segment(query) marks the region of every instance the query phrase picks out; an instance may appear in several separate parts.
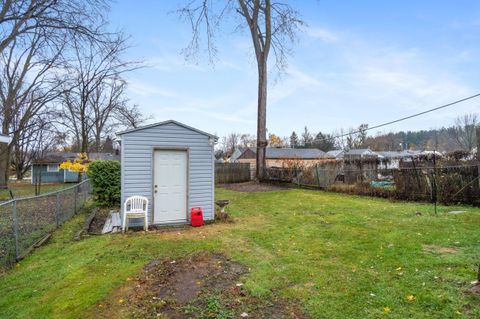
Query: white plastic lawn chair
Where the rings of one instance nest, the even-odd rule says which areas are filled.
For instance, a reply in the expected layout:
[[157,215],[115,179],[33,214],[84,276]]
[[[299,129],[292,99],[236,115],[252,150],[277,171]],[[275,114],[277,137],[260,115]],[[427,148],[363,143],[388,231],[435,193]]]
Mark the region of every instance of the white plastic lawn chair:
[[135,218],[144,218],[144,228],[146,232],[148,229],[148,198],[141,196],[132,196],[127,198],[124,204],[123,216],[122,231],[123,233],[126,229],[128,232],[128,219]]

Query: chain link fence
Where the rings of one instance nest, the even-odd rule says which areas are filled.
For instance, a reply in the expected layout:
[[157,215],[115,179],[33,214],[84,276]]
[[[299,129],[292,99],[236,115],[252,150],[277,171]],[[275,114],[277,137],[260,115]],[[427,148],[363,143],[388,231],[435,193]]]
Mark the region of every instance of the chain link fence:
[[43,239],[54,230],[77,213],[79,209],[83,207],[90,195],[90,184],[87,179],[79,184],[57,191],[41,195],[10,200],[0,204],[0,267],[8,267],[25,256]]
[[424,201],[435,203],[480,205],[480,164],[462,163],[451,163],[435,166],[430,163],[411,163],[394,168],[388,168],[370,163],[358,165],[346,165],[340,162],[324,165],[320,164],[308,167],[282,168],[267,168],[267,174],[269,181],[293,183],[300,187],[320,189],[351,194],[388,198],[401,200]]

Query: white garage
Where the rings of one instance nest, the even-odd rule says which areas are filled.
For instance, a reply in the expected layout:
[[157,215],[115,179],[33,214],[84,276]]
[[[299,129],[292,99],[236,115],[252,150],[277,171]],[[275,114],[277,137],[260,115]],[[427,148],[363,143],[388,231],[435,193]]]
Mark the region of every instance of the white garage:
[[175,121],[171,120],[118,133],[121,139],[121,193],[122,203],[130,196],[139,195],[147,197],[149,201],[149,224],[159,225],[172,224],[180,224],[189,222],[189,212],[192,207],[202,207],[204,220],[213,220],[214,216],[214,152],[213,148],[217,138],[213,135]]

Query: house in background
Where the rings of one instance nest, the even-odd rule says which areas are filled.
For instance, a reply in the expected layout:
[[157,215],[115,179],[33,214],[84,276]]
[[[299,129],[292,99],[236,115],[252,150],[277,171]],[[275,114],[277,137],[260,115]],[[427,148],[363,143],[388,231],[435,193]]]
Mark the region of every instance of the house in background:
[[255,156],[256,152],[254,147],[237,147],[232,154],[228,160],[229,162],[233,163],[237,162],[238,158],[243,155],[244,152],[248,152],[250,153],[249,156]]
[[379,157],[377,153],[372,151],[369,149],[351,149],[349,150],[344,152],[344,159],[350,159],[348,160],[357,159],[374,159]]
[[[61,183],[78,182],[78,173],[67,170],[60,169],[60,164],[65,161],[69,160],[72,161],[77,158],[77,153],[51,152],[40,158],[34,161],[31,168],[32,184],[39,183]],[[92,160],[115,160],[120,161],[120,155],[108,153],[89,153],[89,158]]]
[[375,152],[379,155],[380,163],[380,168],[389,169],[398,169],[400,164],[400,160],[410,160],[417,157],[421,154],[421,151],[415,151],[405,150],[403,151],[381,151]]
[[332,150],[327,152],[326,154],[329,158],[330,157],[334,158],[338,160],[342,160],[344,157],[345,151],[341,149],[336,149],[338,150]]
[[[304,166],[309,166],[329,160],[333,159],[325,154],[326,153],[318,149],[312,148],[308,149],[286,148],[266,148],[266,168],[277,167],[283,167],[287,166],[293,161]],[[241,163],[250,163],[252,169],[255,168],[256,162],[256,148],[246,148],[243,152],[235,161]]]

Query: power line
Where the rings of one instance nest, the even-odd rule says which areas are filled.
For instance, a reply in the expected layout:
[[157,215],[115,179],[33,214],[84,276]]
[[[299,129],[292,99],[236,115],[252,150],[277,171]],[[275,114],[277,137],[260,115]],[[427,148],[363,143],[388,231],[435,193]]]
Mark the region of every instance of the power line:
[[475,98],[480,97],[480,93],[466,97],[447,104],[446,104],[433,108],[427,110],[422,112],[407,116],[394,120],[384,123],[369,127],[363,130],[359,130],[339,135],[328,138],[329,139],[333,139],[348,136],[355,134],[361,133],[375,129],[393,124],[426,114],[431,112],[452,106]]

